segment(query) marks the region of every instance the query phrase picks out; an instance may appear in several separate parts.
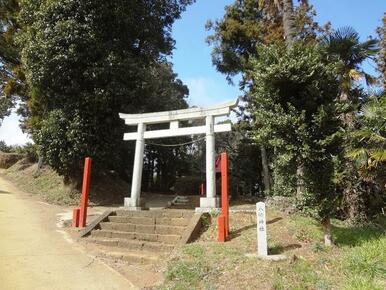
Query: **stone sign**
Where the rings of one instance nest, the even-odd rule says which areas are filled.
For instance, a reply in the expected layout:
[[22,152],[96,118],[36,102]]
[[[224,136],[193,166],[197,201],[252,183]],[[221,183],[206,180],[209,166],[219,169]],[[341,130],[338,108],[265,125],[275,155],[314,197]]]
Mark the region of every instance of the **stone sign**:
[[266,257],[268,255],[267,244],[267,237],[266,224],[265,203],[263,202],[259,202],[257,203],[256,204],[257,226],[257,244],[258,256],[262,257]]

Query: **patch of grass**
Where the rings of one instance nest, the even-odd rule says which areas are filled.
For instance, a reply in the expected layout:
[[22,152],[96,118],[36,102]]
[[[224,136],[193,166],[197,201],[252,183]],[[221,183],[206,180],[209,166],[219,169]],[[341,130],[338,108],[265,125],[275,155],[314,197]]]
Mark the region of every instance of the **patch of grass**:
[[378,283],[374,281],[369,277],[365,277],[361,275],[354,275],[349,277],[343,289],[344,290],[385,290],[384,286],[383,286]]
[[295,237],[298,241],[303,242],[308,242],[317,241],[321,239],[323,237],[323,233],[321,229],[320,224],[315,220],[307,217],[301,216],[296,214],[296,215],[291,216],[290,221],[295,230]]
[[332,228],[336,243],[341,246],[357,246],[371,240],[378,239],[382,236],[382,231],[378,228],[372,225],[360,226],[353,226],[347,225],[341,221],[335,220]]
[[187,289],[191,287],[197,287],[202,279],[204,278],[207,269],[203,265],[203,263],[196,262],[180,261],[176,261],[168,270],[166,277],[168,281],[176,282],[171,289]]
[[[382,289],[381,284],[384,284],[384,288],[386,285],[386,235],[377,239],[371,239],[366,242],[364,242],[359,246],[347,248],[344,252],[343,264],[343,268],[348,279],[347,285],[351,285],[352,289]],[[364,285],[373,285],[369,288],[360,288]]]
[[283,247],[278,243],[277,242],[270,239],[268,239],[268,254],[271,255],[276,255],[282,253],[283,249]]
[[232,266],[238,263],[243,259],[244,259],[244,255],[241,254],[239,250],[231,246],[218,244],[214,244],[213,246],[212,244],[208,253],[211,261],[215,261],[217,264],[219,260],[220,261]]
[[37,165],[21,160],[23,162],[19,162],[5,172],[6,177],[16,184],[22,189],[27,192],[40,195],[44,200],[50,203],[65,205],[71,205],[78,204],[80,199],[80,192],[71,192],[63,186],[62,178],[55,173],[54,171],[47,167],[42,168],[38,174],[36,174]]
[[[53,169],[48,166],[43,166],[38,172],[36,164],[32,163],[26,159],[22,159],[2,173],[3,175],[26,192],[40,195],[46,202],[63,205],[78,205],[80,198],[80,190],[70,190],[64,186],[62,177],[57,174]],[[120,178],[115,172],[99,172],[91,177],[91,182],[89,200],[89,205],[111,205],[117,202],[121,203],[124,193],[127,189],[127,183]]]
[[206,259],[204,255],[204,250],[202,247],[195,245],[184,247],[183,256],[176,260],[170,261],[166,274],[166,283],[159,289],[173,289],[177,290],[194,289],[214,289],[212,280],[218,275],[218,270],[210,262],[210,260]]
[[197,244],[190,244],[192,245],[188,245],[183,248],[183,253],[188,256],[194,258],[199,258],[197,259],[203,258],[204,254],[204,250],[202,246]]
[[323,244],[319,242],[315,242],[312,246],[312,250],[314,253],[321,252],[325,252],[326,250],[326,248]]
[[289,289],[293,290],[310,289],[326,290],[331,288],[330,284],[325,280],[321,277],[319,277],[313,265],[309,262],[303,259],[298,259],[290,265],[290,268],[277,269],[274,276],[273,288],[279,290]]

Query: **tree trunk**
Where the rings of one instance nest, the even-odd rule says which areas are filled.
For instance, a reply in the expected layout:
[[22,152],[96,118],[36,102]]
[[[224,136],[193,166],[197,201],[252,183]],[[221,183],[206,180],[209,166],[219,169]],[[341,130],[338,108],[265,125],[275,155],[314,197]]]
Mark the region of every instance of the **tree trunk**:
[[[345,168],[346,174],[349,179],[345,181],[343,193],[346,212],[348,219],[352,222],[363,221],[365,218],[363,201],[360,195],[361,195],[360,190],[356,189],[352,181],[353,178],[356,179],[357,171],[354,164],[352,160],[345,158]],[[354,129],[354,122],[355,114],[352,110],[346,113],[342,113],[340,117],[344,125],[349,132]],[[344,103],[349,104],[349,93],[348,89],[343,88],[341,93],[339,97],[341,102]],[[345,144],[344,153],[350,152],[351,147],[351,143]]]
[[346,214],[349,221],[353,223],[363,222],[367,219],[366,212],[366,204],[363,193],[361,188],[356,188],[355,182],[352,182],[360,178],[359,177],[355,168],[353,161],[346,159],[346,169],[348,178],[345,183],[345,189],[343,190],[344,200],[344,207],[346,210]]
[[268,161],[266,149],[264,146],[261,146],[261,152],[262,164],[263,174],[264,192],[267,194],[271,191],[270,176],[268,164]]
[[154,186],[154,166],[155,168],[154,163],[154,159],[151,159],[150,166],[150,190],[153,190]]
[[322,220],[322,224],[324,232],[324,242],[325,246],[330,247],[334,245],[334,243],[332,233],[331,221],[329,217]]
[[80,176],[64,176],[63,181],[65,187],[70,191],[79,191],[81,187],[81,181],[79,177]]
[[300,161],[298,165],[297,166],[296,174],[297,180],[297,185],[296,192],[297,198],[301,198],[303,195],[305,191],[304,173],[304,166]]
[[[354,112],[350,111],[351,112],[343,113],[341,116],[342,121],[345,126],[350,129],[352,129],[354,126]],[[349,104],[349,94],[346,90],[342,90],[342,91],[339,98],[341,102]]]
[[44,160],[42,156],[39,156],[38,161],[38,163],[36,171],[34,173],[34,177],[36,177],[40,175],[41,169],[42,169]]
[[[296,32],[296,26],[294,17],[294,13],[293,0],[283,0],[283,25],[285,40],[288,48],[292,47],[292,46],[295,41],[297,33]],[[302,196],[304,192],[304,166],[301,160],[298,160],[296,175],[297,179],[297,186],[296,190],[298,198]]]
[[285,40],[288,46],[292,46],[295,40],[296,36],[296,28],[294,16],[293,0],[283,0],[283,25]]

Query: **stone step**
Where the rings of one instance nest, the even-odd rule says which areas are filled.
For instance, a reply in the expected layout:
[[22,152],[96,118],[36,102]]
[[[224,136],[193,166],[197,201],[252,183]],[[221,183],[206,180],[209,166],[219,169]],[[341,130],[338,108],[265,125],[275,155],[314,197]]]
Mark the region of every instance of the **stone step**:
[[194,213],[193,211],[185,210],[172,209],[162,210],[151,210],[133,211],[127,210],[121,209],[123,210],[116,210],[116,215],[119,216],[141,217],[152,217],[157,218],[155,217],[161,218],[159,217],[172,218],[190,218],[192,217]]
[[132,232],[150,234],[173,235],[182,235],[185,230],[185,227],[181,226],[157,225],[159,224],[153,225],[142,225],[138,224],[126,223],[118,222],[120,223],[112,222],[100,222],[100,226],[102,230],[108,230],[124,232]]
[[194,205],[190,204],[172,204],[170,207],[174,209],[193,209],[195,208]]
[[118,259],[128,263],[129,264],[141,264],[143,265],[156,263],[159,259],[160,255],[158,253],[146,251],[137,251],[135,252],[126,250],[122,248],[114,248],[108,247],[101,245],[97,245],[97,256],[104,258],[117,260]]
[[115,216],[109,216],[108,219],[110,222],[121,223],[126,223],[142,225],[159,225],[180,226],[186,226],[189,224],[190,218],[176,218],[154,217],[140,217],[128,216],[119,215]]
[[127,250],[134,251],[147,251],[159,253],[162,252],[168,252],[173,251],[174,245],[167,244],[156,242],[145,241],[135,240],[131,240],[115,238],[106,238],[94,237],[90,237],[88,242],[93,242],[97,244],[110,247],[114,247],[123,248]]
[[[106,257],[114,259],[117,259],[122,260],[130,264],[140,264],[144,265],[149,264],[153,264],[157,262],[158,260],[158,256],[151,255],[147,254],[143,255],[138,254],[138,252],[115,252],[117,251],[111,252],[106,253]],[[140,252],[144,252],[146,251],[142,251]]]
[[125,232],[110,230],[94,230],[91,234],[92,237],[111,238],[125,239],[136,240],[140,240],[158,242],[168,244],[175,244],[181,239],[181,235],[173,235],[151,234],[147,233],[129,232]]
[[188,203],[188,201],[177,201],[172,204],[176,205],[184,205]]

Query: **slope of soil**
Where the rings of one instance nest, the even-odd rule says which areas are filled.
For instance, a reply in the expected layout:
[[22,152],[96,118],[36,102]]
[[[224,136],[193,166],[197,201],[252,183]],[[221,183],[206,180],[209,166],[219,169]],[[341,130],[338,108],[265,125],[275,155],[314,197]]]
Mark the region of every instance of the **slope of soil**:
[[25,155],[24,154],[10,153],[0,152],[0,168],[5,169],[9,168],[10,167],[16,163],[16,162],[25,157]]
[[[80,192],[69,191],[63,184],[62,178],[48,166],[43,166],[38,172],[37,164],[31,163],[26,159],[22,159],[3,172],[3,176],[15,183],[22,189],[35,194],[39,194],[44,200],[50,203],[64,205],[78,205],[80,198]],[[90,205],[122,205],[124,197],[129,190],[129,184],[122,180],[113,172],[109,172],[98,176],[92,174],[91,178],[90,197]]]

